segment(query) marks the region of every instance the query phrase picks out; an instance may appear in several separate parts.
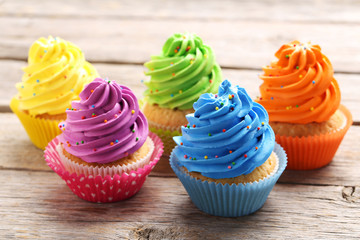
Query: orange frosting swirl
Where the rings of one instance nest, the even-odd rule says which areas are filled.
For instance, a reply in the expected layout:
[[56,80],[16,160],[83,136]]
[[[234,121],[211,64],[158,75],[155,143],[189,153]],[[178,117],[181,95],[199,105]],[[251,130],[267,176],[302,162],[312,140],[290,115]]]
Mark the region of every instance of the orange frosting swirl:
[[261,97],[256,100],[259,104],[263,105],[268,112],[270,117],[270,121],[304,124],[312,122],[322,122],[328,120],[335,111],[339,108],[341,95],[339,87],[337,82],[333,76],[333,68],[330,62],[326,56],[322,53],[319,45],[303,44],[297,41],[292,42],[284,45],[274,54],[278,60],[273,61],[270,65],[263,68],[264,74],[259,77],[264,81],[260,88]]

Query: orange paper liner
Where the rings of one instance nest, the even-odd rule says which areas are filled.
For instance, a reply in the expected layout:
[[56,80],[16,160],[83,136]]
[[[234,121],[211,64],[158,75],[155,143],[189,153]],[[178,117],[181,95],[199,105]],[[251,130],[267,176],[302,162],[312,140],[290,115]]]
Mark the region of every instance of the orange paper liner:
[[15,113],[21,122],[29,137],[32,143],[38,148],[44,150],[48,143],[58,135],[61,133],[61,132],[58,126],[63,120],[51,120],[39,118],[34,117],[27,114],[19,109],[19,100],[15,97],[10,101],[10,106],[11,110]]
[[281,135],[276,134],[276,142],[282,146],[286,152],[288,159],[287,169],[294,170],[310,170],[320,168],[330,163],[334,156],[343,138],[353,122],[351,113],[349,111],[345,106],[341,105],[339,109],[342,111],[346,118],[346,125],[342,128],[334,132],[319,135],[303,137],[279,136]]

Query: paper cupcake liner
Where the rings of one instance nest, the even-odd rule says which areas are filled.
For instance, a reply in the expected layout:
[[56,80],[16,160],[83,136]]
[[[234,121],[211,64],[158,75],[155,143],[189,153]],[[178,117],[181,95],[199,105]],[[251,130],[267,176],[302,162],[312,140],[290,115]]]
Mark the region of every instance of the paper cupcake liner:
[[242,184],[233,184],[231,185],[198,180],[186,173],[179,167],[177,156],[173,153],[171,154],[170,161],[171,166],[185,188],[194,204],[202,211],[211,215],[226,217],[237,217],[251,214],[261,208],[264,204],[273,187],[284,170],[287,164],[287,160],[286,154],[280,145],[275,144],[274,150],[279,160],[279,168],[267,177],[263,179],[252,183]]
[[92,202],[104,203],[120,201],[131,197],[139,191],[147,177],[158,161],[163,151],[163,144],[160,138],[153,133],[149,133],[149,136],[152,140],[154,144],[154,150],[147,164],[142,167],[135,170],[132,170],[128,173],[124,172],[120,175],[116,173],[112,178],[109,174],[104,177],[100,175],[94,176],[95,175],[90,175],[71,173],[67,171],[56,148],[60,143],[58,138],[54,138],[47,146],[44,153],[45,160],[50,168],[54,170],[66,183],[73,192],[75,194],[82,199]]
[[286,152],[288,157],[288,162],[287,169],[296,170],[310,170],[319,168],[324,166],[330,163],[334,156],[343,138],[348,130],[352,124],[352,116],[348,109],[341,104],[340,109],[343,112],[347,119],[346,125],[340,129],[335,132],[324,134],[312,136],[303,137],[299,137],[283,136],[276,134],[276,142],[282,146]]
[[96,167],[84,165],[77,163],[66,157],[63,153],[63,149],[60,144],[56,146],[56,149],[64,166],[66,170],[72,173],[76,173],[78,175],[84,174],[86,176],[92,175],[95,176],[99,175],[105,177],[108,175],[112,177],[116,174],[120,175],[123,173],[129,173],[139,168],[143,168],[147,164],[149,163],[150,159],[155,148],[153,142],[150,137],[148,137],[149,141],[144,143],[149,145],[150,150],[146,156],[136,161],[122,166],[118,165],[104,167],[100,167],[96,166]]
[[58,126],[63,120],[51,120],[33,117],[25,113],[18,108],[19,104],[19,100],[14,97],[11,101],[10,106],[11,110],[15,113],[21,122],[29,137],[32,143],[38,148],[44,150],[48,143],[58,135],[61,133],[61,132]]

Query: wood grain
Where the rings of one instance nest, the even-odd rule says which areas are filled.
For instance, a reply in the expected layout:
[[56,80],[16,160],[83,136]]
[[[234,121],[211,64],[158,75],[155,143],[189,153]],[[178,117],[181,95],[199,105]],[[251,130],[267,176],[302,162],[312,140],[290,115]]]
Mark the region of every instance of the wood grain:
[[[146,78],[143,73],[145,69],[143,66],[133,65],[101,64],[94,64],[101,76],[113,79],[120,83],[130,87],[138,98],[141,98],[146,88],[141,82],[141,80]],[[0,60],[0,76],[5,76],[7,77],[0,80],[3,87],[0,90],[0,111],[10,111],[8,105],[11,99],[17,92],[14,84],[22,80],[21,79],[22,73],[21,68],[26,66],[26,62],[22,61],[6,60]],[[359,77],[357,74],[335,74],[335,77],[339,82],[342,94],[342,103],[349,108],[353,115],[354,122],[360,122],[360,96],[356,87]],[[257,76],[263,72],[259,70],[239,70],[223,69],[223,75],[224,79],[228,79],[234,83],[244,87],[252,98],[255,98],[259,93],[259,86],[262,82]]]
[[358,220],[360,216],[360,203],[359,199],[352,202],[343,198],[343,192],[347,190],[342,186],[313,186],[286,184],[277,184],[273,190],[263,208],[256,213],[247,217],[233,218],[213,217],[201,212],[193,205],[183,187],[177,178],[166,179],[153,177],[147,179],[141,191],[134,197],[126,201],[109,204],[97,204],[85,202],[74,195],[54,172],[34,172],[1,170],[0,181],[9,183],[0,187],[0,197],[1,201],[0,210],[0,238],[16,237],[21,238],[32,237],[49,238],[58,237],[86,238],[90,236],[97,239],[134,238],[149,234],[151,239],[159,239],[160,235],[166,233],[169,239],[189,238],[196,239],[218,238],[225,239],[238,238],[252,239],[278,238],[287,239],[294,235],[304,238],[319,238],[336,239],[343,238],[348,239],[360,237],[360,230],[358,226]]
[[360,22],[360,17],[358,14],[360,6],[357,2],[349,0],[338,1],[334,0],[329,1],[319,0],[315,2],[310,0],[306,0],[294,2],[285,0],[271,0],[253,1],[249,0],[241,1],[223,0],[220,5],[216,0],[203,0],[199,1],[183,0],[180,4],[175,1],[152,0],[150,5],[147,0],[131,1],[120,1],[112,0],[94,1],[80,0],[76,1],[68,0],[64,0],[60,3],[45,2],[40,0],[35,0],[29,5],[26,0],[4,0],[0,9],[0,16],[23,17],[34,17],[51,18],[55,17],[82,18],[131,18],[152,19],[163,20],[174,19],[186,21],[197,20],[207,20],[210,18],[216,20],[238,20],[267,21],[271,22],[278,21],[316,23],[328,23],[337,24],[356,23]]
[[35,40],[42,36],[46,37],[49,35],[58,36],[75,43],[83,50],[87,59],[91,61],[111,63],[130,63],[141,64],[149,60],[151,55],[159,54],[164,43],[169,36],[176,32],[193,32],[199,35],[205,43],[212,47],[221,66],[231,68],[259,69],[274,59],[274,54],[283,44],[297,39],[304,42],[312,41],[322,46],[323,51],[333,63],[335,71],[359,73],[360,58],[358,58],[356,53],[360,52],[360,46],[356,40],[360,38],[360,24],[348,24],[314,23],[310,25],[305,23],[292,23],[285,21],[274,22],[262,21],[240,20],[233,21],[225,20],[221,21],[210,18],[205,21],[198,20],[186,21],[180,21],[176,19],[171,19],[164,21],[149,19],[144,20],[127,18],[113,19],[81,18],[77,19],[71,18],[45,18],[1,17],[0,26],[2,30],[0,41],[0,59],[14,59],[23,60],[27,58],[28,49]]
[[[352,126],[343,141],[339,149],[332,162],[329,166],[317,170],[307,171],[291,171],[287,170],[280,178],[280,182],[302,184],[329,185],[335,185],[354,186],[359,184],[360,180],[360,175],[357,173],[360,168],[360,163],[359,159],[360,153],[360,147],[358,140],[360,137],[360,126]],[[38,171],[52,171],[45,163],[43,156],[43,152],[32,145],[27,136],[19,121],[14,114],[6,113],[0,113],[0,147],[2,154],[0,161],[0,169],[4,169]],[[158,174],[152,173],[153,176]]]

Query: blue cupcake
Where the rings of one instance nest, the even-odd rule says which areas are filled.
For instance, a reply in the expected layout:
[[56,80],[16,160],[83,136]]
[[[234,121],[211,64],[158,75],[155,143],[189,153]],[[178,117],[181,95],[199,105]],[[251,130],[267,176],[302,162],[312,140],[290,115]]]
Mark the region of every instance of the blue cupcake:
[[244,89],[237,86],[232,86],[230,82],[226,80],[219,86],[219,94],[208,93],[201,95],[198,101],[193,104],[195,112],[186,116],[188,123],[187,127],[182,126],[182,136],[177,136],[173,138],[177,145],[170,156],[170,165],[184,186],[194,204],[201,210],[212,215],[228,217],[236,217],[250,214],[262,207],[276,182],[284,170],[287,162],[285,152],[275,141],[274,133],[268,123],[269,119],[266,111],[260,104],[253,102]]

